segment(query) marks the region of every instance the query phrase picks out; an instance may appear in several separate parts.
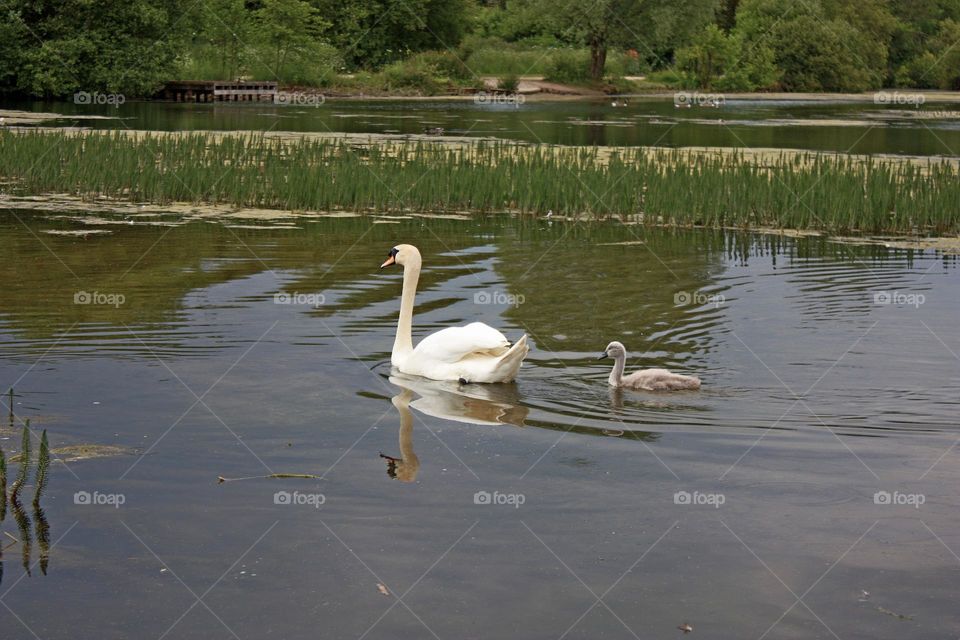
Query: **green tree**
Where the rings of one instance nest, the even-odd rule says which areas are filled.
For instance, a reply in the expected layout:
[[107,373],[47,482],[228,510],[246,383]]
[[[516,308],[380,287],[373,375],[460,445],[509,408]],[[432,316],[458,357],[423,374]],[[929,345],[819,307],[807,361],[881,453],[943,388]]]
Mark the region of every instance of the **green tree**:
[[294,63],[298,66],[308,62],[309,54],[315,51],[320,42],[320,35],[325,27],[330,26],[321,19],[317,10],[308,3],[301,0],[263,0],[260,7],[256,12],[256,27],[259,40],[263,46],[265,60],[260,60],[260,65],[266,65],[270,74],[279,79],[288,77],[288,64]]
[[746,46],[742,37],[734,32],[730,38],[734,52],[734,59],[728,66],[725,73],[716,83],[716,88],[722,91],[751,91],[774,88],[779,84],[781,73],[776,64],[774,50],[764,44]]
[[677,52],[677,67],[684,75],[684,85],[689,87],[727,91],[749,91],[771,87],[779,80],[779,73],[775,65],[773,51],[763,44],[751,47],[745,46],[742,36],[735,32],[726,35],[717,25],[711,24],[706,27],[700,36],[694,39],[693,43]]
[[0,54],[0,90],[7,91],[17,87],[18,81],[18,70],[22,68],[24,63],[25,42],[29,34],[18,9],[12,3],[0,1]]
[[570,2],[566,0],[540,0],[540,14],[553,20],[556,27],[569,41],[588,47],[590,51],[590,77],[597,81],[603,77],[608,51],[615,47],[640,51],[663,64],[666,56],[672,54],[673,47],[685,44],[693,35],[712,20],[718,0],[692,0],[679,4],[668,0],[600,0],[596,2]]
[[868,72],[868,83],[870,88],[878,88],[887,84],[889,74],[888,63],[889,47],[898,22],[890,10],[888,0],[830,0],[823,3],[825,17],[834,25],[843,25],[851,29],[841,31],[848,40],[843,42],[851,60]]
[[[0,50],[5,66],[0,77],[7,88],[35,96],[65,96],[81,90],[124,93],[132,96],[147,95],[155,91],[173,72],[177,55],[186,41],[188,27],[193,22],[192,5],[183,0],[0,0],[0,15],[5,16],[3,34],[18,37]],[[20,48],[19,53],[11,53],[11,47]],[[12,60],[17,66],[6,66]]]
[[917,66],[916,59],[929,51],[930,42],[939,32],[941,24],[946,20],[960,21],[960,0],[910,0],[910,2],[891,2],[890,9],[896,21],[890,44],[889,65],[891,72],[899,70],[906,65]]
[[470,5],[469,0],[310,0],[329,23],[323,35],[338,49],[346,64],[351,67],[377,68],[416,52],[433,49],[452,50],[457,47],[467,30]]
[[949,19],[942,22],[936,36],[931,43],[930,52],[936,57],[936,61],[929,71],[923,74],[922,78],[931,75],[936,78],[939,88],[947,90],[960,90],[960,37],[960,22]]
[[716,23],[720,28],[729,33],[734,28],[736,21],[736,13],[739,0],[721,0],[716,11]]
[[689,47],[679,50],[677,54],[677,68],[688,76],[694,86],[707,89],[711,88],[713,82],[725,72],[727,67],[733,60],[735,53],[735,43],[716,24],[709,24]]
[[736,32],[749,52],[764,45],[773,51],[775,64],[780,73],[780,85],[786,91],[860,91],[879,86],[882,80],[885,61],[878,65],[870,65],[858,51],[863,45],[865,36],[846,17],[829,17],[819,0],[796,2],[792,0],[741,0],[738,8]]
[[240,76],[245,62],[245,51],[253,30],[253,17],[250,11],[246,8],[244,0],[207,0],[203,5],[203,38],[213,46],[217,53],[221,77],[234,79]]

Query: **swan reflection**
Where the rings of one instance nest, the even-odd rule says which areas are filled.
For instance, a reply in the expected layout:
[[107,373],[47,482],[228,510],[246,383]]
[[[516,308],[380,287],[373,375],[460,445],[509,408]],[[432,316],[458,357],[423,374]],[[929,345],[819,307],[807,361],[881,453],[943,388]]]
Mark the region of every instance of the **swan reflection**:
[[401,391],[390,400],[400,416],[399,441],[399,458],[381,453],[380,457],[387,461],[387,473],[391,478],[407,483],[415,481],[421,464],[413,448],[413,408],[426,416],[464,423],[483,425],[511,424],[522,427],[529,410],[518,404],[518,394],[515,385],[462,385],[452,382],[436,381],[400,375],[391,375],[388,380]]
[[408,403],[410,407],[425,415],[446,420],[471,424],[488,425],[510,424],[522,427],[530,409],[519,404],[519,393],[515,384],[509,383],[490,385],[475,384],[464,385],[451,381],[437,381],[401,375],[391,375],[388,380],[399,388],[413,392],[420,397]]
[[387,461],[387,474],[392,478],[404,482],[414,482],[420,467],[419,459],[413,449],[412,433],[413,429],[413,416],[409,406],[414,393],[408,389],[402,389],[402,391],[391,399],[392,404],[397,408],[400,416],[399,444],[400,454],[399,458],[386,455],[382,453],[379,455]]

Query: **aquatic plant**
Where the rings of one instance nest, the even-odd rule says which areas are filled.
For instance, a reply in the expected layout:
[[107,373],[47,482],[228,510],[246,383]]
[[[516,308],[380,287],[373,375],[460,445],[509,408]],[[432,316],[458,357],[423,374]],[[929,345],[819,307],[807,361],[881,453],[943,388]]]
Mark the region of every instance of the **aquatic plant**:
[[0,523],[5,519],[6,511],[7,485],[7,474],[6,457],[1,447],[0,450]]
[[46,429],[45,428],[42,432],[37,461],[33,502],[34,510],[39,509],[39,503],[46,486],[47,480],[47,471],[50,459],[50,455]]
[[11,510],[19,531],[19,541],[21,545],[21,559],[24,570],[28,576],[32,575],[30,570],[32,547],[31,522],[29,517],[25,512],[17,494],[11,494],[10,499]]
[[34,526],[34,534],[37,542],[39,553],[39,564],[42,574],[46,575],[49,562],[50,544],[50,528],[43,509],[35,502],[33,506]]
[[30,420],[27,418],[22,432],[21,445],[21,451],[18,457],[20,462],[18,474],[12,486],[10,497],[11,503],[18,500],[20,491],[25,483],[28,474],[31,457],[30,424]]
[[378,212],[509,212],[538,215],[551,211],[568,216],[613,217],[648,225],[808,229],[847,233],[945,234],[960,231],[960,165],[948,159],[930,159],[926,162],[786,151],[777,154],[715,153],[681,149],[562,147],[487,140],[457,145],[411,140],[384,140],[362,144],[354,140],[309,137],[282,138],[248,134],[87,132],[5,131],[0,132],[0,177],[11,184],[13,192],[28,195],[65,193],[91,200],[103,197],[150,203],[190,202],[295,210]]

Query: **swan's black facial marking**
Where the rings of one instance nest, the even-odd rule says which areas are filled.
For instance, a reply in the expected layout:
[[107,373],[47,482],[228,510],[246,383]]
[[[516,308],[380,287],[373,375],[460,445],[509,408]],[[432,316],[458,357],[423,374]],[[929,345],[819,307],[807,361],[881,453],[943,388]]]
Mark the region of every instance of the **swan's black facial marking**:
[[388,257],[380,267],[382,270],[382,268],[396,264],[396,257],[400,251],[395,247],[388,252]]

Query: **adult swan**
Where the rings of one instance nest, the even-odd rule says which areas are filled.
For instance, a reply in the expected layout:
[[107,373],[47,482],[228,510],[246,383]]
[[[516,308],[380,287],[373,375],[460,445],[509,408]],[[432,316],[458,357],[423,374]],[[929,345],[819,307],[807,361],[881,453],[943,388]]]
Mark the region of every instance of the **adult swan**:
[[461,327],[451,327],[426,336],[414,349],[412,341],[412,321],[415,295],[422,264],[421,254],[415,246],[402,244],[391,249],[381,268],[396,264],[404,267],[403,287],[397,331],[391,358],[392,365],[403,373],[438,380],[456,380],[469,383],[500,383],[514,380],[528,351],[527,336],[523,336],[512,346],[501,332],[485,324],[477,322]]

